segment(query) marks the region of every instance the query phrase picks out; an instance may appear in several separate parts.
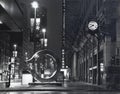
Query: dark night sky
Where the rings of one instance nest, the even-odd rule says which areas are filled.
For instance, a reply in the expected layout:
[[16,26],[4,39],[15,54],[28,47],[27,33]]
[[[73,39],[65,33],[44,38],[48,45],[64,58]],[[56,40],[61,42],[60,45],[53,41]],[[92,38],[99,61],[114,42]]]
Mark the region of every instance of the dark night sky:
[[22,46],[22,41],[23,41],[22,37],[23,38],[22,36],[22,32],[11,32],[9,33],[10,35],[10,40],[13,45],[15,42],[18,46]]

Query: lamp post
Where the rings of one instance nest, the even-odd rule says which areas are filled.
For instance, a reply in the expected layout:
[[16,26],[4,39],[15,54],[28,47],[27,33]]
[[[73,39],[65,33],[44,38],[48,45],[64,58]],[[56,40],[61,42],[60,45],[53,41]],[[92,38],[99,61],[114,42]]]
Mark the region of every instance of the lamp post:
[[43,36],[44,41],[45,40],[45,36],[46,30],[44,27],[42,30]]
[[11,82],[11,61],[8,65],[9,74],[8,79],[8,88],[10,86]]
[[[15,67],[16,64],[17,54],[18,54],[17,49],[17,44],[14,44],[13,47],[14,48],[13,53],[13,57],[11,59],[11,63],[14,67],[10,69],[12,70],[10,71],[13,71],[13,80],[15,77],[15,71],[16,73],[15,69],[16,65]],[[12,64],[12,63],[13,63],[14,64]]]
[[45,47],[45,43],[46,39],[45,37],[46,29],[44,28],[42,29],[43,37],[43,49]]
[[100,59],[99,61],[100,57],[99,55],[100,51],[100,34],[98,32],[97,37],[97,52],[98,50],[97,59],[97,84],[100,85],[101,81],[101,77],[100,64]]
[[36,29],[36,11],[38,7],[38,3],[35,1],[34,0],[31,4],[34,9],[34,29]]
[[34,1],[31,3],[32,7],[33,9],[34,7],[34,23],[33,30],[34,34],[33,32],[34,36],[34,51],[36,51],[36,44],[35,40],[36,30],[36,18],[37,14],[36,16],[37,12],[38,11],[36,11],[38,7],[38,2]]
[[34,28],[33,26],[34,30],[33,28],[34,32],[36,28],[36,11],[38,7],[38,3],[35,1],[34,0],[31,4],[34,9]]
[[[12,53],[13,53],[13,57],[12,55],[11,60],[9,60],[8,68],[9,72],[8,84],[8,88],[10,86],[11,82],[11,74],[12,74],[14,79],[15,75],[15,60],[17,56],[17,50],[16,52],[17,48],[17,44],[13,44],[13,49],[14,49]],[[10,59],[10,58],[9,57],[9,59]],[[12,67],[13,67],[13,68],[12,69]]]
[[14,49],[13,53],[13,57],[17,57],[17,53],[16,48],[17,50],[17,44],[14,44],[13,47]]

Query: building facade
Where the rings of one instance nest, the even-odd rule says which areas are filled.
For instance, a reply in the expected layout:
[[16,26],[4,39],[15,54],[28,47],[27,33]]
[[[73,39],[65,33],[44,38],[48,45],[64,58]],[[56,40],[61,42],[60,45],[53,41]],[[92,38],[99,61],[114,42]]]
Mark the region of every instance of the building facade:
[[[1,81],[6,80],[7,80],[8,68],[8,64],[10,57],[10,48],[9,50],[10,46],[10,43],[9,45],[10,41],[10,36],[8,34],[2,33],[0,36],[0,50],[1,48],[0,53],[0,79]],[[7,38],[6,39],[6,37],[7,37]]]
[[[91,0],[93,1],[87,0],[83,0],[84,3],[81,3],[84,5],[81,5],[82,9],[80,17],[83,18],[81,21],[79,32],[75,41],[73,51],[74,49],[73,57],[72,70],[73,78],[77,80],[89,83],[103,85],[107,85],[111,83],[112,80],[112,84],[119,83],[120,83],[119,77],[120,79],[119,70],[120,65],[119,58],[120,60],[119,53],[120,46],[119,43],[120,39],[119,38],[119,18],[120,20],[119,14],[119,10],[120,4],[119,0]],[[99,27],[97,31],[100,35],[98,40],[95,35],[92,35],[89,31],[87,26],[88,26],[89,21],[91,21],[94,20],[98,22]],[[98,51],[98,47],[99,45],[99,49]],[[99,72],[98,70],[99,67]],[[99,78],[98,77],[99,74]]]

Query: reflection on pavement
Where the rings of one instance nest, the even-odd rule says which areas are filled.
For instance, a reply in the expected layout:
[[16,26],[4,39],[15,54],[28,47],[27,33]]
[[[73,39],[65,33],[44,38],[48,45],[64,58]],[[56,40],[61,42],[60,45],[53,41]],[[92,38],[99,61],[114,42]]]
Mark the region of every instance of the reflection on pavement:
[[100,91],[94,92],[80,91],[63,91],[65,92],[59,91],[27,91],[23,92],[17,91],[19,92],[0,92],[0,94],[120,94],[120,92],[103,92],[101,91],[99,92]]

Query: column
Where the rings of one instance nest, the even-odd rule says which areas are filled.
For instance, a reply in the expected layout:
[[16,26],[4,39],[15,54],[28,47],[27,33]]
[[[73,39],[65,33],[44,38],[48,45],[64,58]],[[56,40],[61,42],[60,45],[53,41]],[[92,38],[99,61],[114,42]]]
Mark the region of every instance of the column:
[[76,67],[77,69],[76,65],[77,67],[77,54],[78,53],[74,52],[73,57],[73,62],[72,66],[73,64],[72,71],[72,75],[75,80],[77,77],[76,73],[77,73]]

